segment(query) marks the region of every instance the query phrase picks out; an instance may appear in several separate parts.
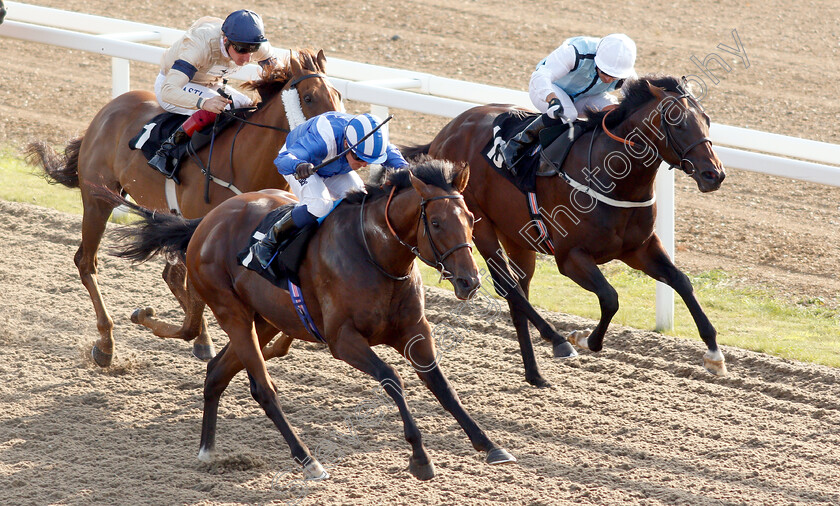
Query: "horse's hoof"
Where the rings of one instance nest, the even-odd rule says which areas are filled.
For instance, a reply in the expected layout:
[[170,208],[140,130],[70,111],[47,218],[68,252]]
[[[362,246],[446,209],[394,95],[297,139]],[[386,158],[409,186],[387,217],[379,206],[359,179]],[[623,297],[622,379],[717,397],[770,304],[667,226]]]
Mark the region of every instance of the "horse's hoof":
[[202,344],[194,343],[192,353],[194,357],[205,362],[211,360],[216,354],[214,345],[212,343],[206,345]]
[[707,371],[716,376],[725,376],[728,372],[725,363],[724,355],[717,349],[715,352],[707,351],[704,357],[704,367]]
[[551,388],[552,386],[550,382],[549,382],[540,375],[533,377],[526,377],[526,381],[530,384],[539,388]]
[[306,465],[303,470],[305,480],[312,480],[316,481],[328,479],[330,476],[320,463],[316,460],[312,459],[309,464]]
[[506,463],[517,462],[516,458],[506,450],[502,448],[496,448],[490,451],[489,451],[485,459],[486,463],[493,465]]
[[155,310],[151,307],[147,307],[145,308],[139,308],[135,310],[132,314],[130,318],[133,323],[137,324],[141,324],[141,314],[142,318],[151,317],[155,316]]
[[204,463],[210,463],[214,460],[215,456],[215,451],[204,449],[206,448],[201,448],[197,456],[198,460]]
[[415,461],[413,457],[409,459],[409,472],[416,478],[422,481],[426,481],[432,479],[435,474],[435,470],[432,461],[427,464],[420,464]]
[[91,355],[94,362],[99,366],[104,368],[110,366],[112,361],[113,355],[105,353],[99,350],[96,344],[94,344],[91,351]]
[[580,348],[589,349],[588,338],[591,334],[591,330],[576,330],[571,333],[567,338],[568,341],[574,345]]
[[553,346],[553,350],[554,358],[573,358],[578,356],[577,352],[570,342],[565,340]]

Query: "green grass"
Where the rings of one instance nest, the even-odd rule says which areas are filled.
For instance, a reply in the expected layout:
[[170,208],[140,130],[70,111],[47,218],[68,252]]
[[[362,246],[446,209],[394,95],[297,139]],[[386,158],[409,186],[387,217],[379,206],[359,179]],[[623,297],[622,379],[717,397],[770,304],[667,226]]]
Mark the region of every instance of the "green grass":
[[[794,305],[765,290],[735,286],[730,275],[722,271],[709,271],[690,276],[699,301],[717,330],[719,343],[762,352],[781,357],[840,367],[840,311],[825,308],[817,298]],[[80,191],[57,185],[49,185],[34,169],[23,162],[17,152],[7,148],[0,150],[0,200],[26,202],[70,213],[82,214]],[[540,257],[531,290],[531,299],[534,304],[545,309],[596,319],[600,316],[597,298],[558,273],[552,258]],[[653,329],[655,321],[655,284],[650,278],[619,263],[613,262],[601,267],[606,277],[619,293],[621,307],[612,322],[640,329]],[[675,329],[665,334],[699,340],[696,328],[682,301],[677,297],[675,308]],[[450,282],[438,283],[439,275],[431,268],[421,265],[424,281],[428,285],[452,290]],[[492,293],[492,283],[488,276],[484,281],[488,293]],[[486,265],[477,253],[478,265],[487,272]]]
[[[771,292],[756,288],[736,287],[728,273],[717,270],[689,276],[701,305],[717,330],[719,343],[766,353],[780,357],[840,367],[840,311],[822,307],[819,300],[812,300],[797,304],[786,302]],[[531,301],[537,306],[553,311],[578,315],[595,320],[601,316],[596,295],[581,288],[557,271],[553,258],[541,256],[538,260],[534,279],[531,284]],[[655,282],[641,272],[632,269],[619,262],[611,262],[601,267],[602,271],[619,294],[620,308],[612,323],[653,331],[655,324]],[[676,328],[664,334],[700,341],[696,327],[682,300],[676,295],[674,320]],[[421,265],[424,282],[428,285],[452,290],[450,282],[438,283],[439,274],[430,267]],[[489,293],[494,293],[489,274],[482,280]],[[480,256],[475,254],[479,267],[489,272]]]

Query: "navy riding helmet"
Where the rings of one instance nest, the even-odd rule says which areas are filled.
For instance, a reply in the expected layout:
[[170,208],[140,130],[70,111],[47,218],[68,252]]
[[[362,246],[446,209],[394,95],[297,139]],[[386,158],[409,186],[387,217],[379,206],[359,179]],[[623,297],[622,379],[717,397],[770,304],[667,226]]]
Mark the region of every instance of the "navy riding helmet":
[[253,46],[253,51],[248,52],[256,51],[260,43],[267,42],[264,33],[264,26],[261,17],[253,11],[243,9],[231,13],[225,20],[222,26],[222,31],[229,41],[240,46]]

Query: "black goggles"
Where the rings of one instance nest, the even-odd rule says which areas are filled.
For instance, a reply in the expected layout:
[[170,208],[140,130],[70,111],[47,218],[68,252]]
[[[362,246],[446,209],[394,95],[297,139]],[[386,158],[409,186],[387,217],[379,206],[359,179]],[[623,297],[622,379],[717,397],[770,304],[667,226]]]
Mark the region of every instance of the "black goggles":
[[260,43],[242,43],[238,42],[230,41],[230,45],[234,48],[236,52],[243,54],[244,53],[253,53],[257,51],[260,47]]

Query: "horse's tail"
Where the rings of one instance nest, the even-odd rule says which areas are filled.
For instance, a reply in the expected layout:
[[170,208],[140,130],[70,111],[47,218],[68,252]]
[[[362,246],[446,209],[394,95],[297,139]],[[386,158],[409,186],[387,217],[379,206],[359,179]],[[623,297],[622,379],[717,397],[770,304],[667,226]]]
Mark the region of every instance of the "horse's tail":
[[91,192],[95,197],[111,203],[115,206],[123,205],[140,218],[138,222],[115,229],[112,233],[120,242],[122,246],[111,250],[110,254],[137,262],[144,262],[156,255],[162,253],[168,256],[175,256],[183,260],[190,241],[202,218],[188,219],[166,212],[159,212],[140,206],[105,188],[100,187]]
[[63,155],[59,155],[48,145],[42,141],[33,142],[28,145],[25,151],[25,160],[32,165],[39,165],[43,167],[45,179],[52,184],[61,184],[70,188],[79,188],[79,179],[78,170],[79,152],[83,136],[71,141],[65,148]]
[[400,146],[400,151],[404,158],[408,161],[412,161],[422,155],[428,155],[431,143],[423,145]]

